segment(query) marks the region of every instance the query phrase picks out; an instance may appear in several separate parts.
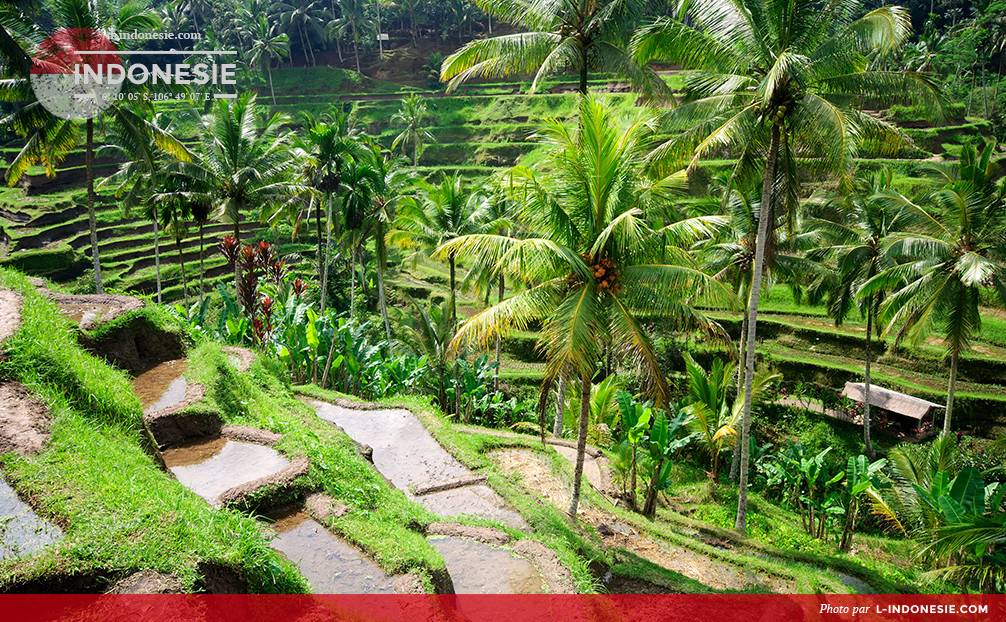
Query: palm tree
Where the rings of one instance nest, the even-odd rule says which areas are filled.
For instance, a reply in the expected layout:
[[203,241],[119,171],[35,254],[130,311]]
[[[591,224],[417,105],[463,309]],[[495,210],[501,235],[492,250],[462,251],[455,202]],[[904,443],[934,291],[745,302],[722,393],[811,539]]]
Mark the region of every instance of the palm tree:
[[[460,174],[445,175],[439,187],[422,182],[418,197],[406,197],[401,202],[394,229],[389,235],[389,241],[403,248],[417,248],[432,251],[455,239],[480,232],[487,223],[480,208],[482,204],[479,193],[466,191]],[[456,275],[457,252],[449,251],[445,254],[449,267],[450,297],[450,316],[452,323],[457,320],[456,301],[457,280]]]
[[876,321],[880,307],[886,297],[881,289],[862,298],[857,298],[863,284],[896,264],[884,247],[891,237],[901,232],[910,230],[916,220],[912,211],[900,208],[892,208],[889,204],[877,200],[876,196],[891,189],[892,176],[890,170],[885,170],[868,179],[857,179],[854,190],[840,198],[841,222],[821,222],[816,227],[834,241],[833,245],[822,249],[822,254],[834,257],[837,263],[838,277],[828,305],[829,313],[838,327],[857,304],[861,314],[866,317],[866,338],[864,368],[864,442],[871,461],[876,456],[871,442],[870,417],[871,410],[870,399],[872,346],[871,341],[874,331],[880,336],[881,326]]
[[535,91],[544,76],[572,69],[579,73],[579,93],[587,94],[587,82],[590,70],[620,73],[649,97],[663,99],[671,98],[669,89],[655,72],[636,65],[625,51],[628,27],[640,16],[641,3],[631,0],[601,0],[589,2],[527,2],[523,0],[473,0],[487,15],[512,24],[523,32],[472,41],[451,55],[444,62],[440,73],[442,82],[448,82],[451,91],[462,82],[479,77],[501,77],[522,74],[535,74],[530,92]]
[[276,25],[270,25],[266,15],[259,15],[252,23],[250,31],[252,42],[248,61],[252,66],[264,65],[267,73],[273,105],[276,106],[276,99],[271,71],[271,65],[274,60],[280,60],[290,54],[289,37],[286,33],[276,33]]
[[342,168],[341,182],[344,190],[341,199],[350,254],[351,272],[350,307],[350,320],[355,317],[356,265],[366,239],[367,230],[363,227],[365,218],[371,211],[383,180],[382,173],[364,156],[363,158],[350,158]]
[[575,517],[580,495],[585,445],[589,422],[591,385],[605,348],[638,366],[643,390],[662,408],[668,404],[669,389],[651,341],[635,313],[642,311],[662,313],[671,327],[699,326],[722,337],[722,329],[705,318],[692,304],[729,304],[734,300],[730,291],[703,273],[683,247],[713,232],[709,218],[699,217],[652,229],[647,215],[662,209],[666,190],[681,178],[648,181],[641,174],[647,129],[643,121],[623,129],[612,110],[594,97],[581,98],[578,125],[572,129],[552,120],[537,135],[548,149],[548,156],[536,168],[514,167],[512,194],[521,201],[529,236],[520,240],[497,234],[466,235],[440,245],[440,256],[471,256],[528,285],[527,289],[474,316],[460,328],[453,347],[474,343],[488,350],[497,335],[528,328],[532,322],[542,322],[539,346],[548,358],[541,392],[544,397],[558,378],[580,383],[580,420],[570,517]]
[[[243,212],[255,206],[260,209],[260,219],[270,213],[270,206],[291,201],[302,194],[302,188],[294,179],[295,159],[291,156],[292,132],[284,129],[288,117],[277,114],[266,119],[257,105],[255,94],[248,92],[233,100],[217,100],[209,114],[202,116],[199,142],[195,150],[196,158],[192,163],[179,163],[179,172],[191,179],[191,200],[212,206],[207,212],[219,214],[234,227],[234,238],[240,240],[240,225]],[[235,263],[235,276],[237,280],[239,267]]]
[[438,306],[432,304],[428,312],[418,302],[410,298],[414,313],[412,313],[403,327],[411,338],[408,343],[413,344],[417,354],[425,355],[427,369],[431,371],[435,385],[431,387],[436,396],[437,402],[445,412],[451,408],[447,393],[447,381],[451,364],[454,359],[450,346],[455,334],[454,325],[450,318],[450,311],[446,300]]
[[915,211],[920,221],[915,231],[895,236],[886,252],[902,262],[871,279],[860,290],[859,297],[869,297],[884,289],[892,289],[903,281],[907,283],[888,298],[881,310],[881,316],[887,323],[887,330],[897,330],[896,344],[906,337],[915,342],[922,340],[937,324],[941,326],[950,359],[950,372],[944,434],[951,429],[959,357],[980,329],[981,319],[979,307],[983,291],[988,291],[1006,303],[1006,186],[996,183],[997,165],[991,160],[995,147],[990,143],[979,153],[973,145],[963,147],[959,163],[935,168],[944,175],[946,186],[924,198],[932,207],[928,210],[897,193],[890,192],[881,197],[890,205]]
[[[123,140],[110,132],[106,135],[110,142],[98,152],[125,160],[117,171],[102,181],[98,187],[113,187],[116,196],[122,197],[122,205],[125,215],[129,217],[131,209],[142,205],[145,209],[145,216],[151,219],[153,225],[156,287],[156,300],[159,305],[162,301],[162,288],[160,260],[158,203],[160,199],[158,195],[165,191],[164,184],[171,174],[170,160],[164,159],[154,140],[135,152],[128,152],[125,145],[131,144],[129,140]],[[150,124],[160,133],[170,135],[175,129],[174,124],[160,113],[151,117]],[[191,155],[186,149],[180,154],[183,161],[191,161]]]
[[409,17],[409,30],[413,48],[416,48],[416,37],[417,31],[416,16],[417,10],[425,0],[403,0],[399,4],[408,15]]
[[399,201],[406,188],[414,183],[412,171],[406,169],[404,160],[395,159],[389,154],[382,152],[379,146],[375,144],[372,148],[372,165],[377,173],[373,209],[369,217],[375,229],[374,234],[377,265],[379,304],[388,344],[392,343],[384,280],[387,264],[387,245],[386,234],[388,227],[394,223]]
[[327,28],[327,34],[332,38],[344,37],[348,32],[353,40],[356,69],[357,73],[362,73],[359,59],[360,36],[374,30],[375,22],[370,16],[367,9],[367,0],[340,0],[339,4],[341,13],[341,17],[332,21]]
[[[738,397],[731,406],[728,400],[727,392],[735,366],[733,362],[724,363],[720,358],[714,359],[708,371],[702,368],[686,351],[684,355],[688,385],[687,406],[681,411],[689,415],[686,425],[695,434],[710,456],[711,462],[710,478],[714,483],[719,481],[719,457],[723,449],[736,447],[737,427],[744,401]],[[759,402],[772,384],[782,377],[778,374],[758,374],[753,384],[754,401]]]
[[[321,120],[305,119],[305,134],[296,142],[303,155],[301,176],[305,183],[324,199],[323,204],[315,201],[313,196],[308,206],[314,210],[316,226],[318,272],[321,289],[321,311],[327,307],[327,283],[328,249],[323,243],[322,213],[326,214],[325,230],[327,239],[334,224],[332,219],[333,203],[342,188],[342,177],[344,165],[355,156],[365,155],[367,151],[362,147],[358,135],[351,126],[348,114],[337,112]],[[297,220],[310,215],[301,212]]]
[[653,59],[679,63],[684,69],[695,70],[687,82],[687,102],[663,114],[657,129],[673,136],[651,154],[653,167],[676,166],[690,160],[692,167],[714,151],[732,150],[738,157],[731,177],[735,181],[761,172],[763,181],[761,207],[748,307],[748,329],[745,359],[745,399],[741,439],[740,489],[735,529],[746,532],[751,386],[754,376],[757,317],[769,230],[778,208],[795,210],[798,194],[797,158],[815,165],[822,172],[838,173],[847,180],[861,138],[873,135],[882,151],[894,151],[904,143],[899,130],[855,107],[867,97],[880,101],[906,97],[928,105],[937,99],[938,87],[928,76],[907,72],[867,71],[869,54],[899,49],[910,32],[910,21],[904,9],[888,7],[876,8],[858,19],[859,3],[824,3],[801,0],[785,3],[767,3],[763,0],[695,0],[684,5],[682,20],[664,18],[638,31],[633,40],[633,53],[641,66]]
[[[18,182],[28,168],[38,162],[43,163],[49,176],[55,176],[55,168],[78,143],[79,129],[75,120],[59,118],[49,113],[37,99],[29,84],[29,76],[32,60],[17,54],[18,47],[15,41],[7,41],[3,53],[12,57],[8,65],[12,77],[1,86],[6,98],[18,102],[28,102],[0,121],[0,126],[20,135],[31,136],[9,167],[5,175],[6,182],[12,186]],[[54,4],[48,22],[64,28],[77,29],[66,31],[76,40],[63,42],[81,50],[101,49],[101,43],[90,34],[108,26],[121,31],[150,31],[161,25],[156,11],[142,9],[131,3],[122,6],[117,14],[105,15],[89,0],[64,0]],[[152,162],[155,156],[149,147],[153,144],[179,157],[184,157],[185,149],[175,138],[157,129],[127,104],[114,104],[103,111],[106,127],[111,127],[128,152],[147,151],[146,157]],[[94,166],[94,119],[92,115],[85,120],[85,162],[90,239],[96,292],[103,293],[95,210]],[[141,88],[129,83],[128,90]],[[50,43],[49,49],[58,44]]]
[[[705,268],[717,279],[728,281],[743,304],[750,297],[757,232],[759,220],[761,191],[756,183],[740,183],[732,187],[730,177],[718,176],[713,182],[722,196],[710,200],[705,207],[715,209],[725,204],[726,226],[720,228],[714,237],[696,247],[701,252]],[[791,236],[778,232],[783,223],[775,223],[770,229],[766,244],[764,272],[766,280],[784,282],[797,289],[820,278],[824,270],[819,264],[802,256],[801,252],[817,245],[817,234],[801,233]],[[744,359],[748,314],[745,305],[738,348],[740,361]],[[744,375],[742,367],[737,374],[737,395],[743,394]]]
[[313,66],[317,64],[311,41],[311,32],[322,28],[322,24],[331,18],[321,0],[291,0],[279,5],[275,9],[286,28],[296,31],[302,46],[305,64],[309,63]]
[[403,130],[393,141],[392,150],[397,149],[400,143],[404,150],[408,145],[412,144],[412,167],[418,166],[418,159],[421,155],[427,142],[437,143],[435,138],[423,125],[428,112],[424,98],[417,94],[413,93],[402,99],[402,108],[391,117],[391,123],[405,126]]
[[188,297],[188,287],[185,263],[182,248],[182,242],[188,233],[188,228],[185,221],[191,216],[190,204],[177,192],[171,190],[182,190],[177,187],[184,183],[184,177],[174,176],[163,180],[168,192],[162,195],[162,198],[154,203],[165,231],[174,238],[179,259],[183,297],[183,304],[187,305]]

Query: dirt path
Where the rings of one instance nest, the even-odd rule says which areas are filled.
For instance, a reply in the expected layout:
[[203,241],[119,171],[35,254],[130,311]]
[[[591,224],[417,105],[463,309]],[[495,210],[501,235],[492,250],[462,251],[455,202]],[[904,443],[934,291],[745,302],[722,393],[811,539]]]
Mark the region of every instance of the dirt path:
[[[741,589],[754,585],[780,592],[793,591],[793,587],[784,581],[754,574],[739,567],[666,542],[662,542],[638,533],[629,526],[619,523],[616,517],[603,509],[582,504],[578,515],[580,519],[596,528],[606,545],[616,548],[623,548],[647,560],[718,590]],[[569,487],[555,476],[542,456],[531,450],[521,449],[503,449],[492,452],[490,456],[504,472],[513,477],[528,490],[562,510],[568,507],[570,499]]]
[[[600,493],[609,496],[613,496],[615,492],[612,482],[610,466],[602,451],[594,446],[587,445],[585,449],[585,460],[583,469],[584,477],[591,486]],[[550,437],[546,437],[545,442],[550,445],[575,468],[576,458],[576,442]],[[500,438],[529,438],[528,436],[514,433],[471,426],[455,426],[458,431],[473,434],[483,434]]]
[[0,346],[7,339],[15,334],[21,323],[21,318],[22,300],[21,296],[12,290],[0,289]]

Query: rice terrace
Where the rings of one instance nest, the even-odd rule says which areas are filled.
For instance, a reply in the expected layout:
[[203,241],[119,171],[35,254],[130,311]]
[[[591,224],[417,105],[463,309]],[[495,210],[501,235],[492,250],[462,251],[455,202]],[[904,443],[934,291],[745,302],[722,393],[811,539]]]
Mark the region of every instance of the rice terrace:
[[1006,4],[999,0],[911,0],[902,5],[814,0],[448,0],[41,0],[0,0],[0,132],[4,180],[0,193],[0,593],[100,594],[999,594],[1006,590],[1006,205]]

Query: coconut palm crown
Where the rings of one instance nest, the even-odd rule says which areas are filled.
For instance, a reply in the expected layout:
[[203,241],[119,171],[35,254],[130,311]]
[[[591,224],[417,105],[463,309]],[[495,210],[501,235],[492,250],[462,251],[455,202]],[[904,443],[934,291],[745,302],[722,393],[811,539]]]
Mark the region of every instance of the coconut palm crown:
[[646,329],[637,314],[642,310],[660,315],[666,326],[699,327],[722,336],[722,330],[696,309],[698,303],[730,304],[735,300],[730,290],[703,273],[684,248],[725,223],[717,216],[698,217],[655,227],[650,224],[682,176],[651,181],[640,176],[648,134],[645,123],[638,121],[624,128],[609,108],[592,96],[581,100],[578,127],[571,128],[550,120],[536,137],[551,148],[547,158],[535,169],[518,166],[511,171],[511,192],[524,209],[521,215],[528,228],[527,238],[517,239],[498,234],[470,234],[442,244],[437,254],[469,256],[526,285],[525,290],[478,314],[461,326],[454,341],[455,349],[473,343],[487,350],[497,337],[541,322],[540,347],[547,359],[542,396],[558,377],[581,382],[581,415],[571,515],[576,515],[589,410],[591,382],[606,350],[638,369],[646,392],[663,408],[668,403],[669,389]]

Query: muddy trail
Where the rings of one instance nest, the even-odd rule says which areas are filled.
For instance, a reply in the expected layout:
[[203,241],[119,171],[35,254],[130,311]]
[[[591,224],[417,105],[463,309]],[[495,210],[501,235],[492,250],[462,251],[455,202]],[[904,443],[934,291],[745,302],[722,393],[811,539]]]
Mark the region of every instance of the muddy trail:
[[[584,503],[579,514],[582,521],[594,527],[607,546],[622,548],[661,567],[674,571],[716,590],[737,590],[756,589],[782,593],[792,593],[795,588],[792,582],[768,574],[753,572],[737,565],[639,533],[631,527],[620,522],[602,507],[592,507]],[[538,452],[527,449],[499,449],[489,455],[502,470],[530,491],[561,509],[567,507],[570,501],[570,487],[556,476],[543,456]],[[559,451],[566,458],[566,451]]]

